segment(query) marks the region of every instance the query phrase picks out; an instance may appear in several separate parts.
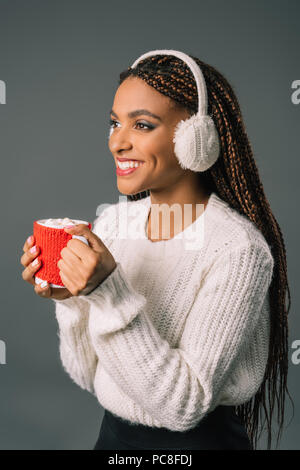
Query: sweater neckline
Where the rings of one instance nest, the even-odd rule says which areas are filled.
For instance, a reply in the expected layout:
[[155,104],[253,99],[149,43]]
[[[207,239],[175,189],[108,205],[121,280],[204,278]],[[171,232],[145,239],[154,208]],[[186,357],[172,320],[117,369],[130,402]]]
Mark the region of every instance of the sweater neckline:
[[[151,208],[151,195],[137,201],[139,203],[144,205],[146,209],[143,212],[141,223],[141,239],[143,249],[139,251],[139,255],[144,258],[150,260],[155,260],[176,255],[184,250],[187,253],[195,252],[195,246],[198,251],[201,247],[201,241],[203,241],[204,231],[204,219],[206,224],[210,213],[214,204],[219,203],[220,199],[215,192],[212,192],[209,197],[206,207],[199,217],[191,224],[172,238],[167,240],[153,241],[149,240],[147,232],[148,219]],[[195,239],[190,238],[195,232],[199,235],[200,239],[195,241]],[[188,248],[189,244],[189,240],[193,241],[193,248]]]

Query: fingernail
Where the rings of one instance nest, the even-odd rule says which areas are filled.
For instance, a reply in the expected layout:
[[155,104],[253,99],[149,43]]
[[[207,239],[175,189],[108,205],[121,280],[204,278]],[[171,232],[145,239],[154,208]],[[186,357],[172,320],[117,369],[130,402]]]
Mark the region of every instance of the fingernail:
[[47,281],[43,281],[40,285],[43,289],[45,287],[49,284],[48,283]]
[[32,243],[33,237],[31,236],[29,236],[27,240],[27,243],[30,244]]
[[29,252],[30,250],[30,253],[35,253],[37,249],[36,246],[37,245],[33,246],[34,247],[30,248]]
[[39,262],[39,260],[37,257],[31,264],[32,266],[36,266]]

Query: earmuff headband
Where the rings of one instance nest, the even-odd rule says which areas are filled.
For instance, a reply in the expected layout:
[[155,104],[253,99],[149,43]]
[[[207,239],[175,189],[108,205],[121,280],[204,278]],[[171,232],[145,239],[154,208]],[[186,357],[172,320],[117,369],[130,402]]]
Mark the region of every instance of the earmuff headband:
[[172,55],[177,57],[183,60],[189,67],[194,76],[197,87],[198,95],[198,115],[207,115],[207,92],[205,80],[201,69],[195,61],[191,57],[184,53],[180,51],[172,50],[154,50],[143,54],[139,58],[135,60],[131,67],[131,68],[135,68],[138,63],[145,58],[157,55]]

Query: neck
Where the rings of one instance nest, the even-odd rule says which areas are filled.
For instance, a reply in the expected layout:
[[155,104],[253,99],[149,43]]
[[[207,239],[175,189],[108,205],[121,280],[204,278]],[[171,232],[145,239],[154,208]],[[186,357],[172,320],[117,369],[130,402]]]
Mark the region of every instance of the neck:
[[190,225],[202,214],[206,207],[210,195],[203,189],[190,185],[188,186],[177,187],[175,191],[170,188],[165,189],[162,191],[150,190],[151,206],[149,213],[147,230],[148,238],[153,241],[157,241],[166,240],[172,238],[184,230]]

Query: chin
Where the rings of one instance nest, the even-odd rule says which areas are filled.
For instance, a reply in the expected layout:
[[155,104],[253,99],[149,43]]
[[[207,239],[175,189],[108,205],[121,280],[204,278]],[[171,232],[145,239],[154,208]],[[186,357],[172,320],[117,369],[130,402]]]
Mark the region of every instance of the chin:
[[128,196],[133,196],[145,191],[147,190],[141,189],[130,190],[120,187],[118,184],[118,191],[122,194]]

